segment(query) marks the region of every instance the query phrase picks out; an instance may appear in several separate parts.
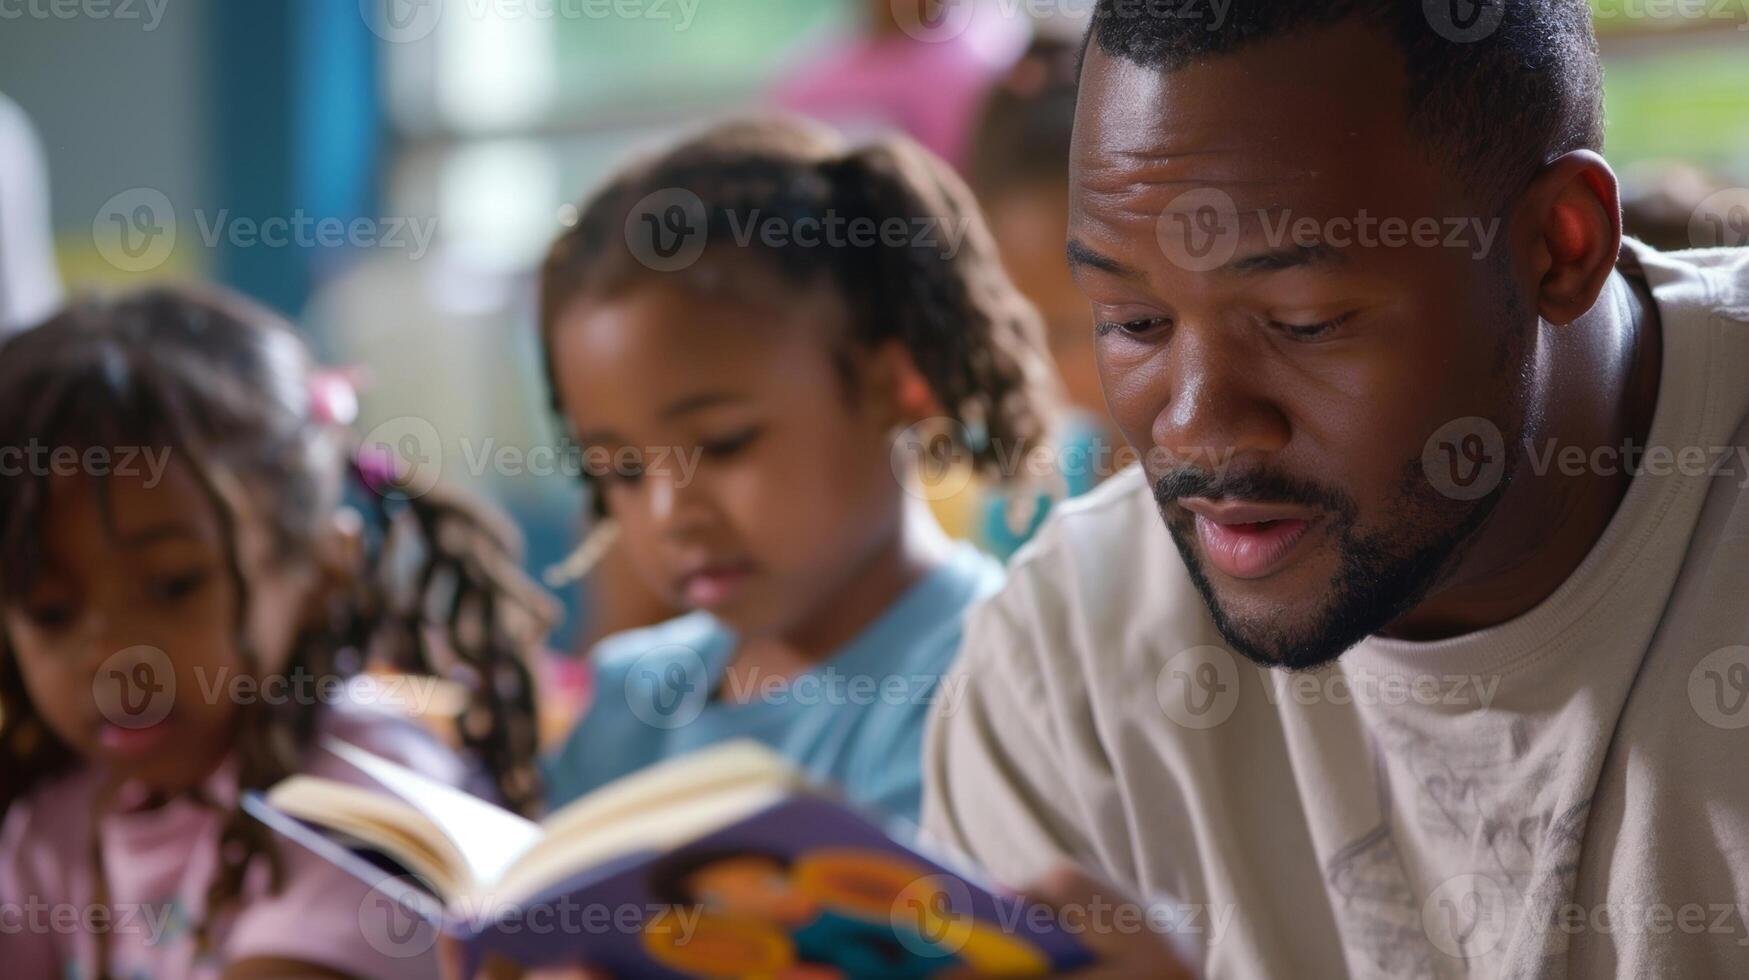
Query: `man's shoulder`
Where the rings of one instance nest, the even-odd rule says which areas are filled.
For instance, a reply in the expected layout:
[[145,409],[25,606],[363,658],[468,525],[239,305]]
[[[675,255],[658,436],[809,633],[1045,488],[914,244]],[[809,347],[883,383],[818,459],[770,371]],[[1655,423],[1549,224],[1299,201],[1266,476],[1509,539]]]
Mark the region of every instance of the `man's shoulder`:
[[1069,559],[1078,554],[1094,552],[1116,554],[1148,543],[1133,533],[1145,527],[1165,535],[1146,477],[1139,465],[1131,465],[1082,496],[1056,504],[1038,534],[1017,552],[1010,564],[1010,576]]
[[[1669,252],[1660,252],[1630,240],[1624,269],[1642,275],[1650,286],[1667,325],[1680,329],[1705,328],[1722,320],[1749,328],[1749,247],[1693,249]],[[1741,341],[1745,334],[1733,331],[1733,339]]]

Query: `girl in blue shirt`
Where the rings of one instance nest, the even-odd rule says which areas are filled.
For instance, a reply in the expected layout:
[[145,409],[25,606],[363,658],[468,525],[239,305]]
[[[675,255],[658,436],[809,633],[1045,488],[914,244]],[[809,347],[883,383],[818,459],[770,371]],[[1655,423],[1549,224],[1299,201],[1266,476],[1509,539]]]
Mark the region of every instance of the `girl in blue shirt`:
[[609,637],[594,651],[592,703],[547,770],[554,806],[647,764],[732,737],[756,737],[858,801],[913,819],[919,806],[921,737],[931,702],[954,694],[944,684],[967,607],[999,586],[1001,566],[969,545],[949,541],[931,515],[927,500],[972,465],[994,477],[1022,458],[1047,425],[1040,394],[1053,385],[1037,316],[1008,280],[970,194],[945,165],[903,140],[852,150],[815,126],[781,119],[727,124],[620,172],[581,207],[576,224],[553,246],[542,275],[543,352],[556,408],[577,443],[600,521],[650,586],[689,612],[666,623]]

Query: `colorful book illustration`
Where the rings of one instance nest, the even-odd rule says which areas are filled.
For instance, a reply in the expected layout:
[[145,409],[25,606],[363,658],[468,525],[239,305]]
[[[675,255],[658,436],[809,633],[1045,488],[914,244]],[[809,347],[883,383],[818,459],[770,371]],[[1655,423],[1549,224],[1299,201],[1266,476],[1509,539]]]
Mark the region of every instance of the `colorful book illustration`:
[[754,977],[774,980],[1041,975],[1088,963],[1086,948],[1050,914],[898,842],[870,818],[804,778],[788,761],[754,741],[736,741],[670,760],[611,783],[535,823],[346,743],[330,739],[326,747],[374,778],[388,793],[311,776],[293,776],[243,803],[262,822],[373,885],[372,894],[403,920],[393,929],[374,922],[385,910],[360,909],[367,938],[418,953],[428,949],[439,931],[458,940],[469,974],[497,957],[522,967],[588,963],[620,977]]

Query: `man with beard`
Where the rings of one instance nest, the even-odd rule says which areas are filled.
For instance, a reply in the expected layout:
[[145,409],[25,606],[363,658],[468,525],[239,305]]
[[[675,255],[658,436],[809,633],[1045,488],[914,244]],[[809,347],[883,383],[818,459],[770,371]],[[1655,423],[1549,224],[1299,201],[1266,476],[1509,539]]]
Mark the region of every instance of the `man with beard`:
[[1101,0],[1084,54],[1073,154],[1068,259],[1092,306],[1101,379],[1113,420],[1144,462],[1061,511],[1012,565],[1009,585],[968,623],[962,697],[938,705],[926,751],[925,826],[1007,882],[1027,882],[1069,861],[1137,896],[1207,975],[1224,977],[1749,976],[1749,490],[1749,268],[1744,249],[1662,254],[1622,238],[1616,178],[1601,156],[1601,78],[1586,0],[1156,0]]

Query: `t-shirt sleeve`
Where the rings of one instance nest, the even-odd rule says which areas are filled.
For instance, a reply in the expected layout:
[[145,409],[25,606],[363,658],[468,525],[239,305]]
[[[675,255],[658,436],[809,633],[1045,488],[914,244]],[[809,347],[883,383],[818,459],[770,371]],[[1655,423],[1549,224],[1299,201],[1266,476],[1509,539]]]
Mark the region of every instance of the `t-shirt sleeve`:
[[1073,765],[1050,717],[1052,697],[1039,673],[1030,631],[1019,628],[1010,610],[1026,604],[1024,579],[1014,578],[1006,590],[974,611],[968,620],[964,644],[955,671],[943,682],[925,735],[922,826],[926,835],[964,853],[1003,884],[1021,888],[1060,861],[1087,855],[1093,850],[1080,828],[1089,825],[1072,794],[1065,791],[1067,767]]

